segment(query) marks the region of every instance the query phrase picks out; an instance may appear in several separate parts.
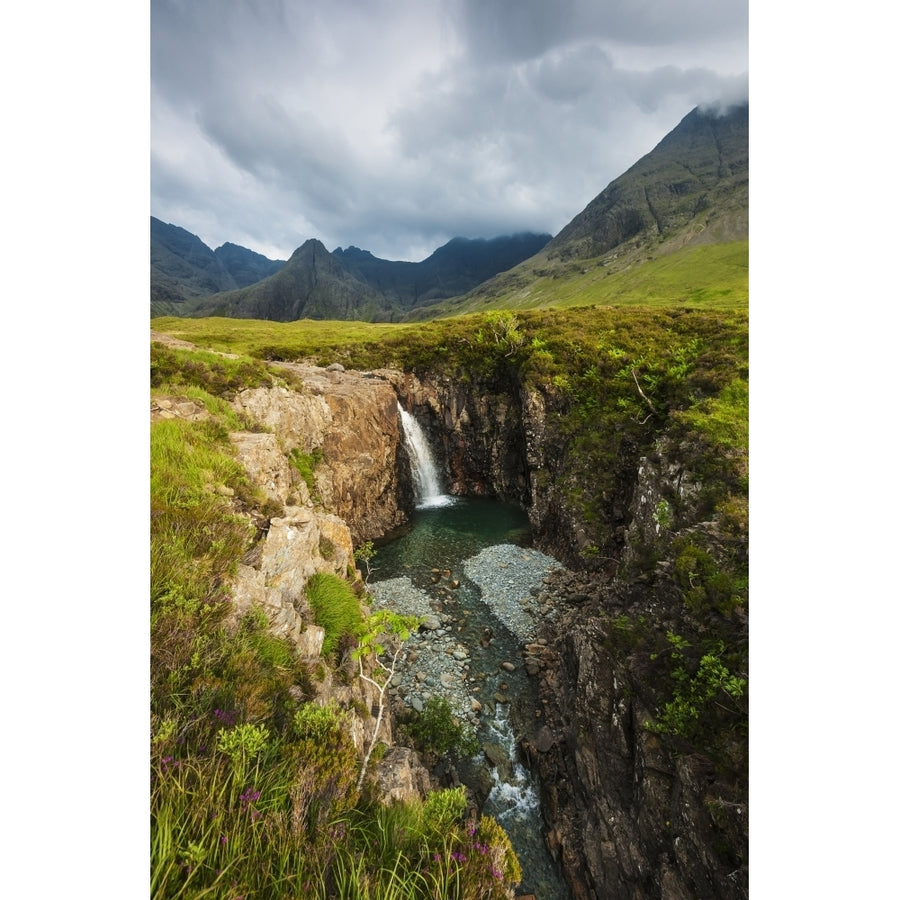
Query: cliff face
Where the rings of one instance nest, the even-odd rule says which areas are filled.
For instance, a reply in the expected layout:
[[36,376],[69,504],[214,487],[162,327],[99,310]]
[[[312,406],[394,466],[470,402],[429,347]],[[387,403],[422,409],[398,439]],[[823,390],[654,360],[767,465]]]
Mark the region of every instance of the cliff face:
[[515,384],[465,383],[445,377],[422,380],[412,374],[384,370],[377,373],[391,382],[404,408],[416,418],[425,431],[444,471],[447,491],[452,494],[475,496],[497,496],[528,508],[532,499],[525,442],[525,419],[521,394]]
[[[548,595],[563,614],[549,640],[539,684],[544,721],[554,740],[535,735],[523,741],[523,749],[542,786],[543,809],[551,843],[578,900],[599,897],[627,900],[646,898],[747,898],[748,888],[749,809],[746,764],[737,735],[711,749],[703,742],[665,739],[650,726],[667,699],[663,648],[650,652],[648,632],[689,634],[692,642],[701,642],[703,625],[695,631],[683,612],[684,600],[664,553],[653,571],[634,578],[562,573],[548,586]],[[620,565],[627,573],[629,564],[651,540],[664,547],[700,529],[715,529],[715,522],[691,523],[690,511],[699,485],[681,463],[664,455],[654,460],[642,459],[630,509],[631,520]],[[668,533],[651,511],[672,494],[683,497],[687,524],[682,531]],[[746,635],[746,619],[738,610],[727,627]]]
[[[329,370],[308,366],[283,364],[302,377],[303,387],[299,392],[282,388],[261,388],[244,391],[234,400],[235,407],[273,432],[276,446],[271,455],[265,454],[258,462],[248,461],[248,467],[259,473],[260,482],[273,500],[287,504],[292,496],[304,505],[313,500],[345,522],[355,545],[388,533],[407,521],[411,500],[408,467],[402,445],[396,394],[388,381],[337,369]],[[293,451],[309,459],[313,479],[312,491],[289,462]]]

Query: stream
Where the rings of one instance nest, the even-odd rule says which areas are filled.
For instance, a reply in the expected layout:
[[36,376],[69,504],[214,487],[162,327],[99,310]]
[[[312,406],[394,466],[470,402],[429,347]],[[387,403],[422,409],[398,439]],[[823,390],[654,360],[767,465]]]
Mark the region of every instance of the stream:
[[423,617],[427,624],[408,641],[404,662],[391,681],[392,700],[420,711],[431,696],[447,698],[456,716],[474,725],[482,750],[473,760],[460,760],[457,767],[464,782],[480,778],[484,812],[494,817],[506,829],[524,872],[518,894],[533,894],[540,900],[568,900],[570,893],[544,843],[538,793],[531,775],[518,758],[517,737],[540,724],[536,684],[523,667],[523,647],[536,638],[539,623],[553,616],[552,610],[540,609],[536,598],[545,575],[560,563],[532,548],[527,515],[517,507],[492,499],[453,497],[440,493],[440,483],[425,442],[413,418],[402,421],[413,463],[418,505],[405,533],[379,548],[371,564],[369,587],[376,606]]

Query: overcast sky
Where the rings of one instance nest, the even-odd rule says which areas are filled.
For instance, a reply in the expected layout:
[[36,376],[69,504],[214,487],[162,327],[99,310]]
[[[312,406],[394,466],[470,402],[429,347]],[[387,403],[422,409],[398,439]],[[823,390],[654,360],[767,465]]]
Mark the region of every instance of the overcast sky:
[[214,249],[227,240],[283,260],[308,238],[320,238],[329,250],[354,244],[383,258],[421,260],[453,236],[487,237],[527,230],[555,234],[613,180],[646,153],[696,105],[748,97],[748,0],[285,0],[151,0],[151,214],[193,232]]

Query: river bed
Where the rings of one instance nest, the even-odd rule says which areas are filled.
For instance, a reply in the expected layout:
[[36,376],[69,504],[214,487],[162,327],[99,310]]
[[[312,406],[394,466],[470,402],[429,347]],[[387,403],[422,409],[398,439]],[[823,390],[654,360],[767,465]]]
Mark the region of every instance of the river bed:
[[538,602],[544,577],[560,563],[531,547],[527,516],[516,507],[489,499],[443,497],[416,511],[410,527],[402,536],[379,548],[373,560],[369,586],[376,607],[424,617],[427,625],[409,640],[404,660],[392,682],[392,701],[420,711],[431,696],[446,697],[457,716],[470,722],[491,758],[490,764],[482,752],[474,762],[490,772],[492,783],[483,810],[504,825],[522,865],[523,879],[518,892],[535,894],[541,900],[565,900],[571,896],[544,844],[538,794],[529,772],[517,757],[517,736],[541,721],[535,682],[524,670],[523,648],[536,638],[539,622],[553,619],[555,612]]

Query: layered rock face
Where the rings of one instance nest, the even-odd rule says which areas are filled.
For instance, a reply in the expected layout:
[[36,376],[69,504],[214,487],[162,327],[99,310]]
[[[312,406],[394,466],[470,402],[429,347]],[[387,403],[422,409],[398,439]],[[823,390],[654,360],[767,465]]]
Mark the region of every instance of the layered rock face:
[[402,446],[396,394],[390,384],[381,378],[308,366],[284,364],[304,380],[301,392],[279,388],[259,388],[242,392],[233,402],[236,408],[272,431],[277,446],[265,445],[261,435],[256,438],[260,453],[254,460],[250,438],[239,439],[239,446],[246,449],[245,462],[274,501],[287,504],[294,494],[302,506],[311,502],[309,487],[291,471],[290,456],[293,450],[305,456],[315,455],[313,499],[347,524],[355,544],[382,536],[406,522],[411,502],[408,467]]
[[[561,570],[548,580],[546,598],[562,613],[558,626],[548,633],[539,688],[545,724],[521,744],[532,768],[539,777],[550,845],[561,863],[576,900],[601,897],[619,900],[714,898],[732,900],[748,897],[749,818],[746,773],[735,769],[720,770],[705,752],[679,753],[648,726],[668,696],[660,689],[659,672],[648,650],[635,651],[636,631],[642,622],[663,633],[682,631],[684,598],[673,580],[670,563],[664,554],[653,572],[633,578]],[[643,546],[665,547],[678,537],[702,529],[715,529],[715,523],[692,521],[699,484],[677,458],[662,454],[640,460],[620,566],[625,571]],[[655,513],[664,497],[678,497],[685,526],[679,533],[668,533]],[[738,632],[747,622],[737,613],[734,627]]]
[[439,457],[447,479],[446,489],[451,494],[476,496],[498,496],[526,507],[531,505],[531,487],[528,475],[522,402],[515,385],[464,383],[444,376],[424,381],[412,374],[384,370],[377,372],[392,384],[405,409],[417,419],[429,438],[433,452]]

